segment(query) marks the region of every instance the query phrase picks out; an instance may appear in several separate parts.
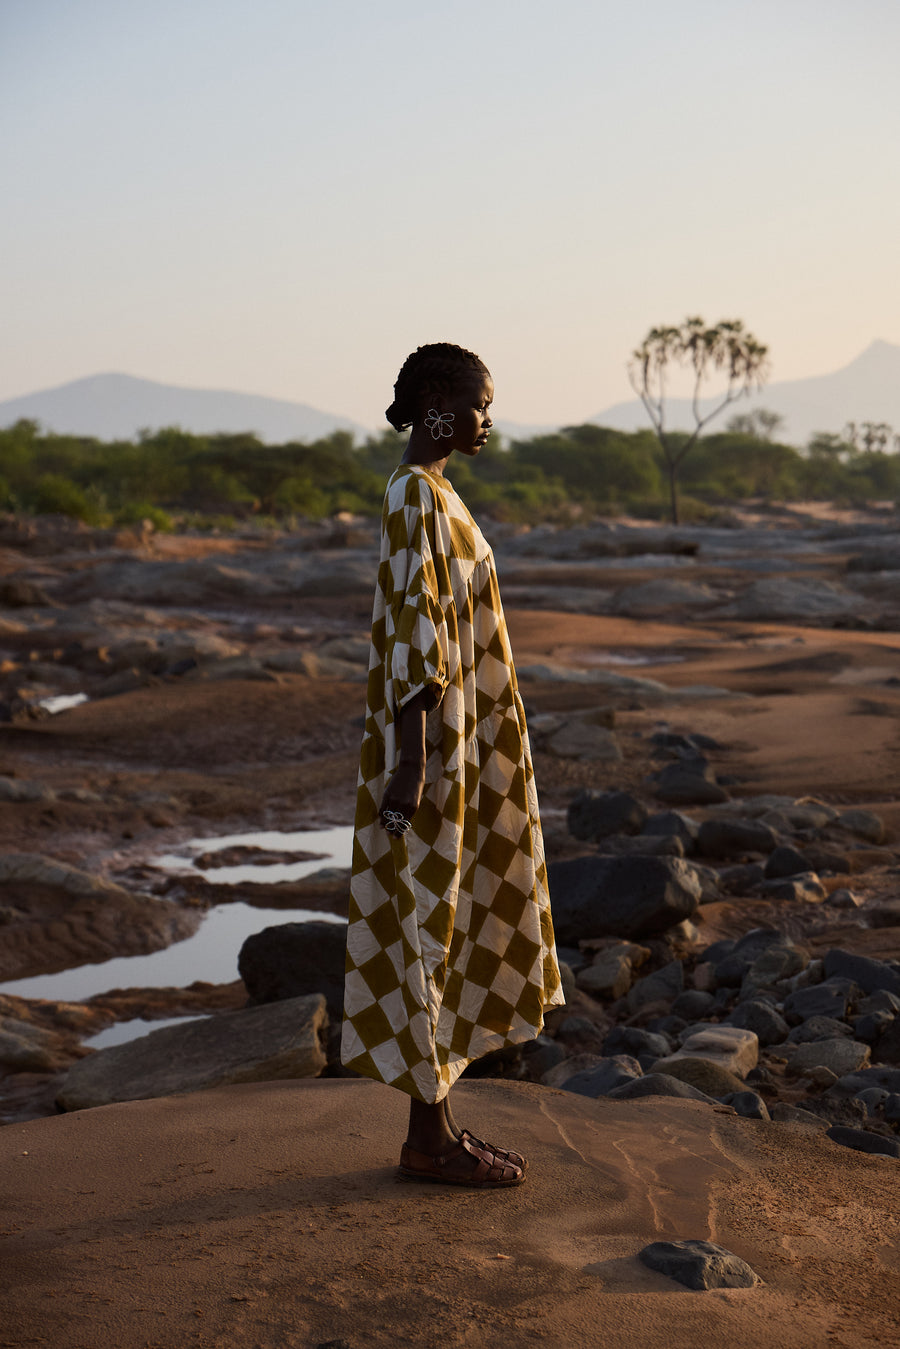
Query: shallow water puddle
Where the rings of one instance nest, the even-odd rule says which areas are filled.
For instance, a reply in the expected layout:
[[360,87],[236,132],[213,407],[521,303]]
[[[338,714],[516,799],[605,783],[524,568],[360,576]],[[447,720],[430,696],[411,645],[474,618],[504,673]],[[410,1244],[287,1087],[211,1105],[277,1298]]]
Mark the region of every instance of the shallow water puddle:
[[195,934],[160,951],[145,955],[114,958],[104,962],[6,983],[0,986],[0,994],[59,1001],[79,1001],[116,988],[185,988],[197,980],[213,983],[229,983],[238,978],[237,960],[240,949],[247,937],[267,927],[288,922],[318,921],[345,923],[345,919],[331,913],[297,909],[265,909],[238,902],[211,909]]
[[157,1030],[174,1025],[180,1025],[204,1017],[192,1016],[182,1016],[150,1021],[140,1018],[135,1018],[129,1021],[120,1021],[83,1041],[86,1046],[95,1050],[108,1048],[125,1043]]
[[[80,1001],[116,988],[183,988],[198,980],[213,983],[229,983],[238,978],[237,960],[242,944],[249,936],[269,926],[313,920],[345,924],[346,919],[331,913],[298,908],[266,908],[237,901],[210,908],[194,935],[152,954],[116,958],[55,973],[0,984],[0,993],[28,998],[62,1001]],[[180,853],[156,858],[156,866],[192,875],[204,875],[216,883],[233,884],[252,882],[273,883],[301,880],[324,868],[345,868],[350,866],[353,826],[339,826],[326,829],[285,832],[265,831],[191,840]],[[246,847],[268,852],[304,854],[305,860],[267,865],[247,864],[201,872],[194,859],[234,847]]]
[[87,702],[89,698],[85,692],[71,695],[52,695],[39,700],[37,706],[54,715],[58,714]]
[[591,647],[577,650],[566,648],[566,662],[576,661],[583,665],[610,665],[628,667],[654,666],[664,664],[683,663],[687,656],[669,651],[650,650],[627,652],[607,651]]
[[[193,840],[184,845],[182,853],[165,855],[156,859],[155,865],[166,870],[194,876],[200,875],[217,884],[263,883],[273,884],[304,879],[325,868],[345,868],[351,865],[353,827],[348,825],[316,830],[284,832],[271,830],[235,834],[214,839],[204,838]],[[303,854],[302,860],[260,863],[249,861],[232,866],[198,867],[198,859],[233,848],[251,849],[263,852]]]

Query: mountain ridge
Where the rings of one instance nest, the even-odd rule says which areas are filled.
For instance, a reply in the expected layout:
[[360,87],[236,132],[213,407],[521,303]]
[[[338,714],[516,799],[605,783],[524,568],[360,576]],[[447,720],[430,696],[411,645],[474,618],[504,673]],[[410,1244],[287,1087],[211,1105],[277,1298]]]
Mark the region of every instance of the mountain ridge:
[[[900,345],[877,339],[846,365],[831,373],[769,384],[760,392],[731,403],[721,420],[711,424],[710,430],[721,429],[730,416],[765,407],[785,418],[785,426],[775,435],[788,443],[804,444],[814,432],[840,432],[848,423],[865,421],[886,422],[900,430]],[[589,422],[628,431],[648,428],[649,420],[640,400],[636,398],[627,402],[617,403],[590,417]],[[667,401],[667,427],[673,430],[692,430],[694,426],[690,398],[672,398]],[[701,399],[701,411],[705,414],[722,401],[720,395]]]
[[[110,440],[134,438],[140,430],[176,425],[195,434],[252,432],[268,443],[314,440],[338,430],[347,430],[360,439],[374,432],[351,419],[295,401],[227,390],[172,385],[114,371],[87,376],[0,402],[0,428],[23,418],[36,419],[46,430]],[[770,384],[759,393],[737,400],[709,429],[722,429],[731,415],[765,407],[786,419],[778,438],[801,445],[816,431],[840,432],[849,421],[883,421],[900,430],[900,345],[877,339],[847,365],[832,373]],[[639,399],[614,404],[586,420],[592,423],[629,431],[649,428],[648,417]],[[670,429],[693,429],[690,399],[674,397],[667,402],[667,423]],[[521,439],[553,432],[558,427],[519,423],[500,419],[496,427],[506,438]],[[714,396],[702,400],[702,411],[709,411],[719,400]]]

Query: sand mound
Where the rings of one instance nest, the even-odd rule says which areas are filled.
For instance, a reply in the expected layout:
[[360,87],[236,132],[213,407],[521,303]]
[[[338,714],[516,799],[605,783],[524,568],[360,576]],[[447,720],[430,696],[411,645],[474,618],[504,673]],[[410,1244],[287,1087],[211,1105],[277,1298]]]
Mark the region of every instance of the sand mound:
[[[0,1296],[0,1344],[51,1344],[56,1349],[179,1349],[189,1345],[292,1349],[310,1346],[483,1345],[496,1349],[529,1344],[677,1349],[702,1343],[749,1349],[884,1345],[900,1337],[897,1291],[900,1164],[855,1153],[796,1128],[741,1120],[726,1110],[687,1100],[593,1101],[541,1087],[497,1082],[462,1084],[456,1093],[457,1115],[475,1131],[526,1151],[532,1161],[526,1186],[492,1194],[400,1183],[393,1172],[404,1127],[405,1100],[390,1089],[366,1081],[317,1081],[260,1084],[115,1106],[9,1127],[1,1132],[4,1291]],[[691,1292],[641,1264],[637,1253],[654,1239],[710,1239],[741,1255],[766,1282],[757,1289]]]

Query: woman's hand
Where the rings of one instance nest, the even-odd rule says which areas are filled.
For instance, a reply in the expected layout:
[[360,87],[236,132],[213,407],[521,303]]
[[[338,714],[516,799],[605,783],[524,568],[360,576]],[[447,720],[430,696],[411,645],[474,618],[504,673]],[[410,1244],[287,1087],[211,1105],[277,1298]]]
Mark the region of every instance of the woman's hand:
[[397,728],[400,751],[398,767],[388,782],[379,807],[382,827],[394,834],[403,835],[405,828],[395,828],[390,821],[384,819],[384,811],[397,812],[407,821],[411,821],[420,805],[425,785],[426,755],[426,712],[433,703],[433,697],[429,690],[423,690],[402,709],[398,719]]
[[382,816],[382,828],[388,826],[383,817],[385,811],[399,812],[405,819],[411,821],[421,802],[425,784],[425,762],[424,757],[420,761],[412,760],[402,760],[388,783],[378,810]]

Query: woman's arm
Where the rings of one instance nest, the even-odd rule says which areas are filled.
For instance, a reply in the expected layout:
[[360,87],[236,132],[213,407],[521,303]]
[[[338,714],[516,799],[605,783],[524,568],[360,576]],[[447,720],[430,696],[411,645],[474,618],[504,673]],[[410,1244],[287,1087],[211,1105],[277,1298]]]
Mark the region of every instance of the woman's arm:
[[388,782],[379,809],[380,813],[386,810],[399,811],[410,821],[420,804],[425,784],[426,750],[426,714],[434,705],[435,700],[433,688],[425,688],[406,703],[399,714],[397,728],[400,750],[398,767]]

